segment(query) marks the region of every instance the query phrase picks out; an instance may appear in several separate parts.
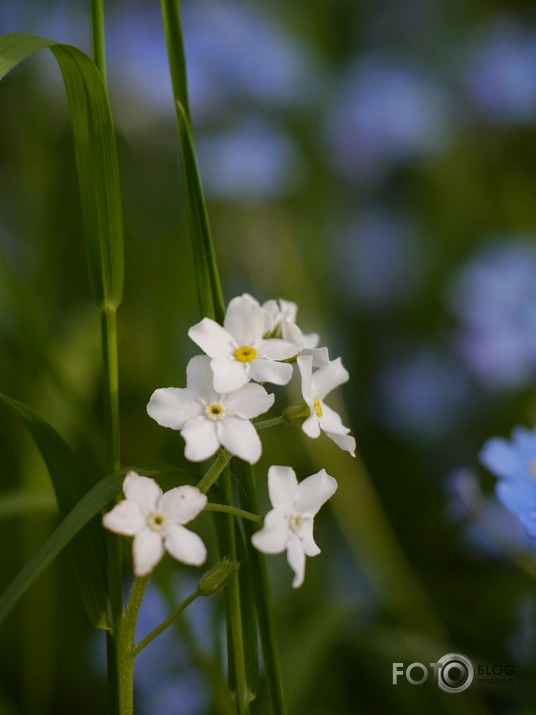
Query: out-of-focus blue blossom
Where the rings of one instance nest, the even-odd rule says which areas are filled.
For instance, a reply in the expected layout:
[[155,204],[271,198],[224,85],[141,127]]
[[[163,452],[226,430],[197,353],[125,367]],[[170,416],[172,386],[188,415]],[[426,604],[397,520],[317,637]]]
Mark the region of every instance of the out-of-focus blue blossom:
[[495,21],[481,30],[469,52],[468,67],[465,71],[465,84],[472,104],[482,119],[491,124],[535,122],[536,113],[536,74],[534,70],[536,63],[536,28],[521,24],[510,18],[503,18]]
[[536,541],[529,536],[519,521],[492,496],[483,493],[474,470],[467,468],[461,468],[449,474],[446,480],[446,489],[449,500],[446,513],[450,519],[464,522],[464,540],[473,551],[498,557],[504,556],[505,552],[532,551],[536,550]]
[[344,293],[350,300],[354,300],[360,309],[371,310],[381,310],[394,305],[401,305],[409,299],[422,277],[427,265],[427,257],[426,248],[420,240],[418,228],[410,219],[396,212],[379,208],[372,208],[347,223],[338,234],[336,245],[337,274],[341,276]]
[[482,249],[462,267],[454,277],[448,298],[451,309],[462,323],[455,339],[457,348],[471,371],[489,388],[513,387],[523,385],[533,376],[536,366],[536,241],[530,242],[513,238],[503,243]]
[[281,107],[294,106],[303,102],[314,85],[314,74],[311,63],[312,59],[301,44],[278,27],[273,19],[258,8],[240,0],[226,0],[225,4],[216,0],[206,0],[202,3],[192,0],[183,3],[182,10],[186,51],[188,60],[189,80],[192,105],[196,113],[206,118],[215,111],[221,112],[225,102],[231,98],[243,98]]
[[499,478],[496,487],[496,493],[498,498],[520,521],[531,536],[536,536],[536,431],[519,427],[513,430],[511,442],[499,437],[490,438],[484,445],[479,455],[480,462]]
[[375,181],[383,178],[392,167],[433,154],[444,147],[450,135],[453,119],[449,99],[437,80],[422,69],[403,62],[378,56],[368,56],[352,67],[335,90],[334,96],[329,103],[330,110],[326,120],[326,136],[335,168],[344,176]]
[[419,441],[426,441],[440,438],[452,428],[466,403],[469,392],[466,376],[457,363],[437,347],[420,347],[410,354],[393,356],[388,365],[381,375],[379,385],[379,406],[381,420],[396,432]]
[[246,118],[229,129],[215,133],[199,135],[198,154],[204,185],[208,192],[221,198],[238,200],[246,202],[277,197],[285,194],[292,189],[299,177],[300,163],[297,149],[290,139],[275,123],[253,118]]

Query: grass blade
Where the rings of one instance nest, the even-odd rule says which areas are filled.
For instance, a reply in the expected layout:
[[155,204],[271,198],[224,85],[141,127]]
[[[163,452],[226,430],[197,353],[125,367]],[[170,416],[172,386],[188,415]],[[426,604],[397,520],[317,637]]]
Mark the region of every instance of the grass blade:
[[[53,484],[61,516],[66,516],[71,510],[89,490],[90,484],[72,451],[55,429],[27,406],[11,398],[0,394],[0,402],[22,419],[40,452],[46,465]],[[79,535],[72,545],[72,555],[83,599],[91,621],[95,625],[102,624],[107,605],[106,557],[104,533],[98,521],[94,519]]]
[[150,464],[124,468],[107,476],[85,494],[65,517],[43,545],[25,565],[0,598],[0,623],[4,620],[32,584],[54,560],[58,555],[92,520],[98,524],[101,532],[105,533],[95,517],[115,498],[120,491],[125,474],[132,468],[148,476],[155,476],[176,471],[173,467],[163,464]]
[[98,307],[117,307],[122,300],[124,278],[121,195],[114,128],[106,89],[101,75],[92,60],[75,47],[25,33],[12,33],[0,37],[0,80],[24,59],[45,48],[49,48],[58,62],[64,80],[72,123],[82,216],[86,238],[86,245],[91,283],[94,299]]

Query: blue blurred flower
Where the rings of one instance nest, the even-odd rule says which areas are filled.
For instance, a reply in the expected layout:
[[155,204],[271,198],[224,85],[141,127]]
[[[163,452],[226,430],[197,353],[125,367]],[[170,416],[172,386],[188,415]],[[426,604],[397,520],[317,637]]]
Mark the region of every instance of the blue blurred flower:
[[335,167],[344,177],[355,177],[372,181],[382,179],[392,167],[435,153],[443,148],[450,135],[452,126],[452,114],[448,97],[438,81],[421,68],[395,60],[373,55],[365,58],[352,67],[335,90],[335,96],[330,100],[325,132]]
[[534,122],[536,117],[536,74],[534,70],[536,63],[536,28],[523,25],[510,18],[500,18],[487,25],[480,31],[468,53],[465,83],[471,101],[477,111],[485,121],[491,124]]
[[381,420],[396,432],[420,441],[434,440],[442,437],[453,427],[466,403],[469,392],[466,376],[458,364],[438,347],[419,347],[409,354],[392,358],[380,377],[378,406]]
[[286,194],[294,187],[299,177],[301,163],[295,144],[274,122],[248,117],[228,129],[215,133],[206,133],[199,136],[198,147],[199,162],[204,185],[208,192],[220,198],[238,200],[247,202],[278,197]]
[[221,113],[222,103],[231,98],[243,98],[282,107],[294,106],[302,103],[314,86],[315,73],[311,64],[312,58],[301,44],[278,26],[275,20],[262,10],[240,0],[228,0],[224,3],[214,0],[206,0],[202,4],[192,0],[183,3],[182,12],[192,106],[198,115],[207,118],[216,110]]
[[458,349],[470,369],[487,386],[496,388],[521,386],[533,375],[536,364],[536,243],[510,237],[503,243],[481,250],[458,270],[450,287],[448,301],[453,312],[462,322],[455,339]]
[[426,246],[420,239],[418,228],[411,219],[395,211],[378,206],[367,210],[347,223],[337,234],[337,241],[335,257],[345,296],[354,301],[360,309],[381,310],[394,305],[399,306],[408,300],[416,288],[426,269],[428,261]]
[[499,478],[496,487],[496,494],[499,499],[510,511],[516,515],[531,536],[536,536],[536,431],[519,427],[513,430],[511,442],[499,437],[490,438],[484,445],[479,455],[480,462]]
[[446,511],[448,517],[456,521],[463,521],[464,525],[463,535],[466,542],[474,552],[492,555],[499,558],[512,551],[535,551],[536,543],[527,533],[516,517],[492,496],[483,494],[475,472],[468,468],[460,468],[447,475],[446,489],[449,500]]

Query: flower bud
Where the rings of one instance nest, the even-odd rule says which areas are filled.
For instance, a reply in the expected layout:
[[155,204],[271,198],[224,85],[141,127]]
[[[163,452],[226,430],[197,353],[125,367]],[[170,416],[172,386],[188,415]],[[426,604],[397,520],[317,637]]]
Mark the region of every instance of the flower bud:
[[283,418],[287,424],[298,424],[302,422],[310,416],[310,409],[304,401],[303,403],[286,408],[283,412]]
[[198,588],[201,594],[206,597],[213,595],[226,586],[229,579],[238,569],[240,564],[225,557],[218,563],[204,574],[200,579]]

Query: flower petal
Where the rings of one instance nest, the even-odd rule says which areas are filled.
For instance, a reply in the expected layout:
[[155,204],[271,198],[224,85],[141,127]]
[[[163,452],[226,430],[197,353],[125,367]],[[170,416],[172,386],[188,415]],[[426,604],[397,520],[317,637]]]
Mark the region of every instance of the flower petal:
[[211,358],[206,355],[196,355],[188,363],[186,371],[187,377],[187,386],[204,400],[209,403],[217,400],[219,396],[214,389],[214,376],[211,367]]
[[330,432],[338,434],[349,434],[350,429],[343,425],[340,415],[334,410],[324,403],[321,403],[322,411],[322,415],[319,419],[319,423],[322,430],[326,432]]
[[167,388],[160,388],[154,391],[147,406],[147,411],[150,417],[154,419],[159,425],[173,429],[181,430],[185,422],[202,413],[202,406],[197,397],[194,391],[186,388],[177,388],[169,387]]
[[167,551],[176,559],[186,564],[191,565],[198,566],[205,562],[207,554],[206,548],[201,538],[195,533],[178,524],[170,524],[166,529],[164,544]]
[[309,437],[314,438],[318,438],[320,434],[320,426],[318,418],[311,410],[311,415],[304,421],[302,425],[302,429]]
[[235,415],[244,419],[251,419],[264,413],[273,405],[275,397],[273,394],[269,394],[261,385],[250,383],[241,388],[230,393],[225,396],[225,406],[228,414]]
[[114,508],[103,516],[102,522],[105,527],[115,533],[127,536],[132,536],[145,527],[146,523],[146,519],[137,502],[129,500],[123,500],[114,506]]
[[245,366],[249,363],[243,363],[233,359],[223,357],[221,358],[214,358],[211,362],[211,366],[214,376],[214,388],[218,393],[223,394],[236,390],[242,387],[250,381],[250,377],[247,372]]
[[256,430],[249,420],[244,420],[238,417],[229,416],[217,423],[217,430],[220,442],[228,451],[251,464],[255,464],[260,458],[262,451],[262,443]]
[[301,541],[294,535],[292,535],[287,544],[287,560],[295,575],[292,584],[293,588],[297,588],[301,586],[304,580],[305,568],[305,555]]
[[334,494],[337,489],[337,481],[326,472],[324,468],[320,471],[308,477],[299,483],[297,488],[296,509],[299,513],[314,516],[325,502]]
[[325,434],[333,441],[342,449],[349,452],[352,457],[355,457],[356,447],[356,442],[353,436],[343,434],[330,432],[326,431]]
[[498,476],[506,478],[510,477],[517,471],[518,465],[518,459],[515,451],[507,440],[499,437],[494,437],[487,440],[480,452],[479,457],[479,461],[493,473]]
[[301,389],[304,400],[309,403],[312,399],[313,395],[312,393],[313,389],[312,384],[312,373],[313,357],[310,355],[301,355],[297,358],[297,362],[301,378]]
[[135,471],[129,471],[126,476],[123,483],[123,490],[127,499],[137,503],[144,514],[154,510],[159,499],[162,495],[162,491],[159,485],[154,479],[137,474]]
[[284,512],[293,511],[295,507],[295,498],[297,494],[298,484],[297,478],[294,471],[291,467],[274,465],[269,468],[268,473],[268,482],[269,496],[273,507]]
[[198,488],[191,485],[185,485],[171,489],[164,493],[159,503],[159,510],[163,512],[169,520],[182,524],[186,524],[193,519],[205,508],[207,501],[207,497]]
[[291,379],[293,370],[291,364],[278,362],[262,358],[257,358],[249,363],[249,374],[252,379],[258,382],[267,382],[279,385],[286,385]]
[[133,553],[134,573],[138,576],[143,576],[149,574],[154,568],[163,556],[164,548],[161,535],[155,531],[149,528],[145,528],[134,536],[133,545]]
[[299,530],[298,535],[301,541],[304,552],[307,556],[315,556],[322,552],[314,540],[313,535],[313,531],[314,521],[312,517],[303,519]]
[[254,546],[260,551],[267,554],[277,554],[285,551],[289,535],[288,519],[281,511],[273,509],[267,514],[264,520],[263,528],[253,534],[251,540]]
[[246,345],[254,346],[262,339],[263,335],[271,331],[272,325],[272,318],[269,312],[265,310],[250,296],[246,294],[245,295],[237,297],[230,301],[225,315],[224,324],[225,329],[232,335],[238,346]]
[[180,433],[186,442],[185,453],[186,458],[190,461],[197,462],[203,461],[214,455],[220,445],[216,430],[216,423],[210,420],[203,418],[187,421]]
[[229,332],[215,321],[209,318],[203,318],[200,322],[191,327],[188,332],[189,337],[206,353],[211,357],[224,356],[230,356],[233,352],[233,340]]
[[315,388],[315,397],[323,400],[327,394],[340,385],[348,381],[349,377],[349,373],[343,366],[340,358],[339,358],[318,369],[313,375],[313,381]]
[[301,348],[300,344],[282,339],[273,338],[262,340],[258,346],[258,354],[271,360],[284,360],[293,357]]

